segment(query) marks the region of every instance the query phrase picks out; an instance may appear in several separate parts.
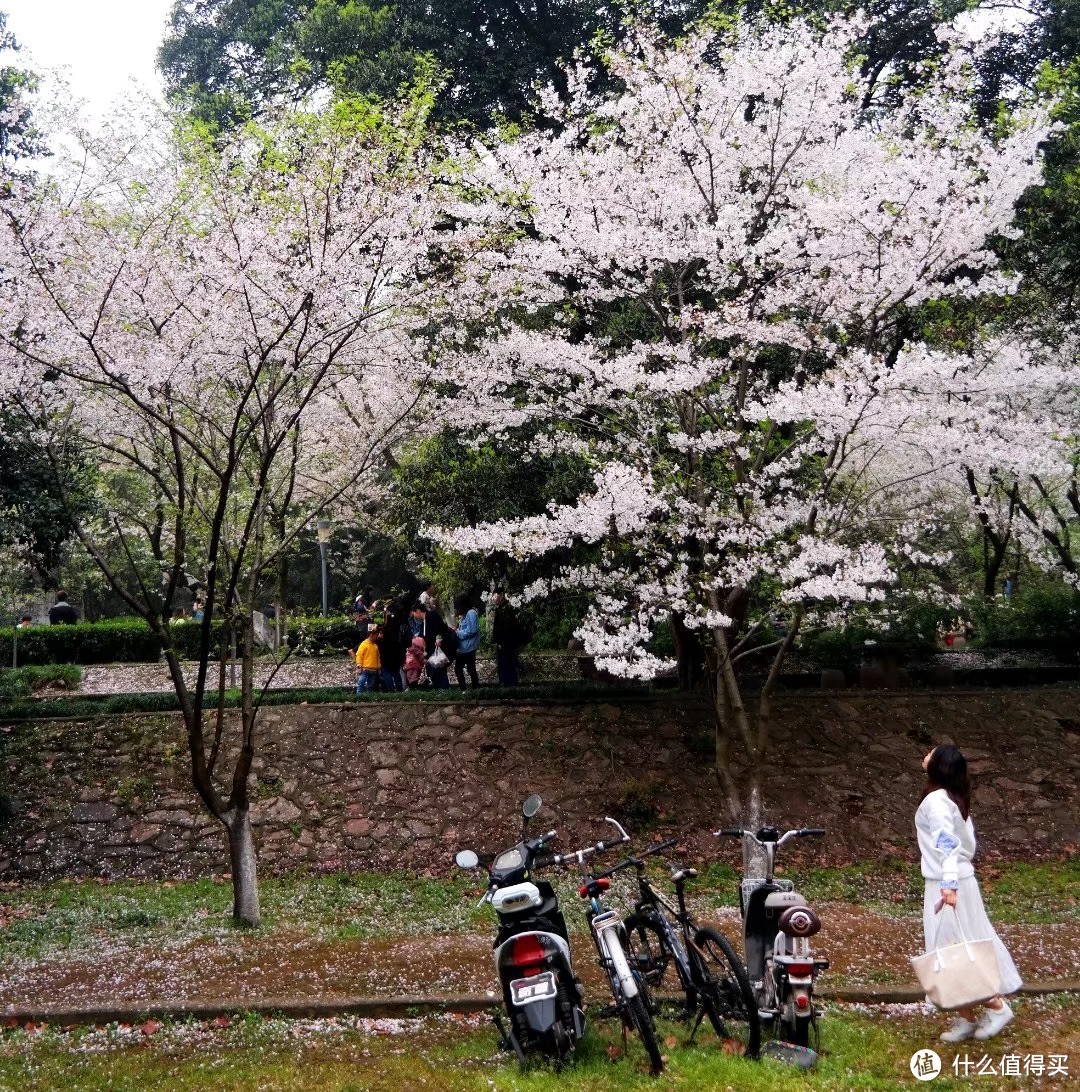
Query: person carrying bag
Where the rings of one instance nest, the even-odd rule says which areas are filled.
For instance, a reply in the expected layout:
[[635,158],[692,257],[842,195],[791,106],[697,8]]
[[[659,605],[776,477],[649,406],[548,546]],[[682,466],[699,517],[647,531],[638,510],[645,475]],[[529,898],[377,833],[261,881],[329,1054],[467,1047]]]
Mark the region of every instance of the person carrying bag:
[[1002,990],[1002,976],[993,940],[972,940],[967,937],[954,907],[948,907],[961,941],[940,947],[940,935],[947,915],[939,912],[939,926],[933,949],[911,959],[914,970],[929,1000],[940,1009],[949,1010],[964,1008],[996,998]]
[[[982,1041],[998,1035],[1013,1019],[1013,1012],[1003,996],[1019,989],[1022,982],[1013,960],[988,919],[972,862],[976,849],[974,827],[969,814],[970,792],[966,759],[955,746],[941,744],[922,759],[928,780],[915,818],[924,882],[923,922],[926,953],[912,960],[913,967],[930,1000],[941,1009],[957,1011],[957,1018],[939,1039],[952,1044],[971,1038]],[[943,924],[954,923],[958,941],[941,946]],[[975,1004],[983,1004],[983,1013],[976,1021]]]

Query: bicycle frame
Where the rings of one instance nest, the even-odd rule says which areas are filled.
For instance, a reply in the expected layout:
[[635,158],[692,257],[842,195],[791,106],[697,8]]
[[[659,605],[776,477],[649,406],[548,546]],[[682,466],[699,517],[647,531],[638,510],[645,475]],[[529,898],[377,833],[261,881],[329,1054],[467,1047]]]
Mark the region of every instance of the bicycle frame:
[[[685,990],[697,988],[688,952],[693,943],[690,933],[691,918],[685,907],[685,895],[681,886],[677,887],[678,909],[672,906],[646,876],[643,869],[638,870],[639,908],[650,907],[656,911],[656,917],[675,961],[677,972]],[[672,917],[678,922],[682,935],[681,939],[671,921]]]

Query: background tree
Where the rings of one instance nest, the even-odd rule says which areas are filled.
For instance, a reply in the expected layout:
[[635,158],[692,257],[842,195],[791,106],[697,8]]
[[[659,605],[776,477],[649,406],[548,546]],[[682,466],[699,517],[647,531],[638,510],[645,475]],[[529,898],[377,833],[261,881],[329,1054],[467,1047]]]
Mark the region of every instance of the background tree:
[[[31,97],[37,86],[36,76],[15,64],[0,65],[0,161],[7,170],[20,159],[42,155],[45,150],[39,135],[33,126]],[[0,53],[17,53],[20,48],[15,36],[7,29],[7,14],[0,10]]]
[[[939,389],[955,364],[913,342],[909,311],[928,300],[1002,289],[986,239],[1007,228],[1017,198],[1036,177],[1035,150],[1045,128],[1017,120],[1010,135],[992,147],[969,121],[970,60],[957,48],[943,61],[936,89],[866,124],[866,86],[848,67],[857,27],[823,34],[797,22],[786,28],[739,28],[720,42],[697,37],[672,50],[651,44],[610,58],[625,91],[614,100],[578,99],[562,113],[564,128],[492,148],[478,179],[503,195],[527,194],[527,225],[504,265],[478,270],[467,299],[480,312],[501,307],[500,335],[477,347],[464,344],[459,371],[461,420],[487,420],[489,436],[526,424],[541,431],[548,448],[574,453],[592,466],[592,490],[541,515],[444,530],[442,544],[466,552],[501,550],[527,557],[585,542],[601,551],[599,561],[565,568],[559,583],[588,591],[594,604],[580,632],[600,668],[645,679],[666,665],[647,648],[656,622],[674,610],[706,643],[716,719],[716,770],[732,815],[753,826],[760,822],[771,693],[801,626],[837,618],[853,604],[880,602],[906,560],[935,561],[919,544],[951,458],[909,425],[908,388]],[[597,335],[597,320],[622,300],[652,317],[620,340]],[[521,299],[563,309],[563,321],[539,330],[520,323]],[[766,676],[756,703],[748,700],[740,677],[751,662]],[[744,752],[748,776],[740,787],[736,747]]]
[[[397,438],[417,404],[423,359],[415,359],[410,325],[436,309],[448,263],[428,260],[441,207],[424,141],[425,109],[396,109],[397,122],[364,107],[290,118],[269,129],[249,128],[223,149],[176,141],[167,126],[119,143],[113,158],[85,163],[70,178],[36,187],[24,182],[3,207],[2,387],[33,417],[57,466],[64,437],[77,429],[101,475],[101,505],[91,517],[73,517],[79,539],[130,611],[146,620],[159,640],[186,723],[195,790],[228,835],[237,922],[258,924],[259,904],[247,782],[256,748],[258,711],[251,618],[263,582],[316,516],[351,509],[377,455]],[[169,621],[190,577],[200,579],[205,609],[194,681],[184,674]],[[240,650],[242,704],[237,724],[223,709],[227,644]],[[225,621],[227,635],[211,678],[214,620]],[[121,547],[117,565],[102,547],[110,539]]]
[[[742,18],[764,18],[780,24],[801,17],[824,21],[840,13],[866,12],[866,26],[853,47],[861,59],[866,105],[890,106],[921,83],[945,50],[937,29],[978,4],[975,0],[807,0],[777,4],[769,0],[623,0],[614,4],[587,0],[497,0],[483,5],[456,0],[403,0],[383,5],[351,0],[179,0],[158,59],[168,87],[202,118],[227,127],[283,101],[295,101],[319,89],[378,97],[390,96],[430,65],[445,83],[434,113],[443,122],[486,128],[499,118],[515,121],[536,116],[535,86],[552,85],[563,99],[567,94],[566,66],[583,51],[601,60],[605,48],[622,43],[645,27],[676,40],[700,24],[723,28]],[[589,72],[595,83],[607,84],[610,74],[599,64]]]

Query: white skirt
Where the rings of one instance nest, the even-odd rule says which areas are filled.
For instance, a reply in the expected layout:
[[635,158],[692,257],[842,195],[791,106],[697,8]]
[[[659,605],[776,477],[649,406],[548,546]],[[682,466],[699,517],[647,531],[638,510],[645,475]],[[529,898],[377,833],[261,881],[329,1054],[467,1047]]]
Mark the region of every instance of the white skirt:
[[[972,876],[958,880],[956,915],[968,940],[992,940],[997,954],[1002,983],[1001,994],[1010,994],[1018,990],[1022,984],[1022,980],[1011,956],[994,929],[986,913],[977,879]],[[941,897],[940,880],[925,880],[923,917],[924,937],[927,952],[961,941],[952,914],[935,913],[935,908]]]

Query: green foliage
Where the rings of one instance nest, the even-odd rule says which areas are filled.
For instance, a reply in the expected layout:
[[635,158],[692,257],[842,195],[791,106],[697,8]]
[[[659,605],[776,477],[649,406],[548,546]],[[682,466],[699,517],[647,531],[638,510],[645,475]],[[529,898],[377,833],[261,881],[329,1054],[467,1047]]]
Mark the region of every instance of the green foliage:
[[0,699],[7,700],[26,697],[34,692],[49,688],[76,689],[81,681],[81,669],[73,664],[60,664],[44,666],[30,666],[0,669]]
[[999,598],[978,604],[973,609],[977,639],[981,645],[989,647],[1041,647],[1062,645],[1074,648],[1080,643],[1080,593],[1064,584],[1047,583],[1042,585],[1024,586],[1009,599]]
[[[327,704],[360,701],[366,704],[375,703],[470,704],[477,702],[572,702],[576,703],[654,700],[650,688],[642,684],[629,684],[617,687],[576,682],[554,682],[511,689],[491,688],[462,692],[454,688],[444,690],[414,689],[402,693],[380,691],[357,696],[351,686],[336,686],[269,690],[255,698],[261,706]],[[0,721],[7,723],[26,720],[62,719],[93,719],[99,716],[173,712],[179,709],[178,699],[172,690],[128,694],[76,696],[56,699],[13,700],[0,703]],[[235,709],[241,706],[240,690],[225,690],[225,709]],[[208,695],[209,704],[216,704],[216,690]]]
[[[54,466],[26,419],[12,409],[0,407],[0,510],[10,514],[0,527],[0,544],[13,535],[26,542],[28,549],[27,559],[46,580],[55,578],[63,557],[65,546],[73,536],[75,523],[90,511],[89,471],[74,442],[64,451],[53,451],[59,462]],[[3,98],[3,73],[0,69],[0,102]]]
[[[121,618],[92,623],[82,622],[74,625],[34,626],[18,631],[18,657],[20,665],[77,663],[86,664],[157,662],[161,655],[161,643],[146,623],[139,619]],[[170,627],[170,641],[181,658],[192,659],[198,657],[201,626],[192,622],[181,622]],[[0,628],[0,662],[11,662],[13,631],[11,627]],[[211,655],[217,655],[222,623],[216,622],[212,626],[213,638]]]
[[[18,631],[18,656],[20,664],[53,664],[74,663],[91,664],[121,662],[157,662],[161,653],[161,645],[145,623],[137,619],[115,619],[102,622],[52,626],[32,626]],[[0,628],[0,662],[10,662],[13,632],[10,627]]]
[[355,649],[361,638],[354,622],[345,617],[317,617],[291,616],[288,620],[288,645],[296,655],[307,657],[343,656],[349,649]]
[[614,814],[620,815],[630,829],[641,833],[649,831],[655,828],[663,815],[662,803],[670,794],[668,789],[654,773],[648,771],[642,776],[624,782],[614,803]]
[[[37,78],[30,72],[13,65],[5,65],[0,68],[0,106],[6,116],[0,124],[0,158],[9,163],[16,160],[42,154],[44,148],[39,134],[34,128],[29,104],[25,98],[37,89]],[[17,52],[20,47],[14,36],[7,28],[8,15],[0,10],[0,52]]]
[[[619,32],[623,22],[616,7],[589,0],[559,0],[540,6],[513,5],[493,8],[463,0],[404,0],[384,6],[359,0],[183,0],[176,5],[158,60],[169,90],[214,127],[237,125],[284,98],[296,100],[318,88],[331,88],[340,95],[391,98],[432,70],[439,74],[445,88],[435,108],[442,121],[488,127],[496,117],[520,118],[530,110],[536,83],[567,87],[562,66],[598,35],[606,39]],[[688,5],[685,16],[674,21],[681,27],[704,6],[699,2]]]
[[[578,551],[555,551],[546,557],[523,562],[502,552],[462,557],[431,545],[421,534],[422,526],[468,526],[501,519],[513,519],[542,513],[549,501],[558,504],[570,503],[588,487],[590,476],[584,459],[562,455],[537,455],[529,450],[531,437],[527,432],[503,437],[502,442],[473,445],[446,432],[425,439],[402,456],[394,472],[394,487],[382,517],[400,541],[416,552],[424,572],[430,575],[446,602],[466,591],[478,606],[480,592],[498,582],[510,592],[551,576],[578,555]],[[557,592],[532,602],[528,609],[534,624],[533,648],[565,648],[585,609],[584,597]]]
[[874,645],[901,646],[905,652],[916,658],[931,654],[937,650],[936,637],[938,623],[947,624],[955,617],[957,610],[932,603],[914,603],[887,621],[868,615],[857,615],[843,628],[807,633],[798,640],[801,657],[815,667],[852,671],[858,669]]

